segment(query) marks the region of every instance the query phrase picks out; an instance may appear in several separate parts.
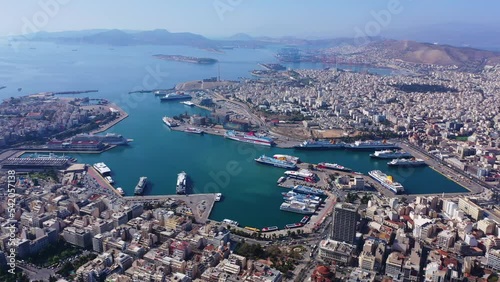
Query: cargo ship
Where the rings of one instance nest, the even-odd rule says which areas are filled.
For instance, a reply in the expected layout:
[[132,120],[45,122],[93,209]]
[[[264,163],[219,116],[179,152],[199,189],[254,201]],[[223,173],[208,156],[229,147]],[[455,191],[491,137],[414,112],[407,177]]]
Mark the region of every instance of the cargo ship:
[[297,157],[289,155],[279,154],[275,154],[274,156],[273,154],[273,158],[284,161],[290,162],[295,164],[300,163],[300,159]]
[[142,195],[147,185],[147,177],[140,177],[139,181],[134,190],[134,194],[137,195]]
[[307,204],[301,202],[295,201],[293,201],[289,203],[287,202],[283,202],[280,207],[280,210],[290,212],[296,213],[309,215],[314,213],[316,211],[313,209],[309,208]]
[[394,159],[387,163],[387,165],[392,166],[423,166],[427,165],[425,161],[422,159],[417,159],[411,158],[413,159]]
[[402,194],[400,193],[404,192],[404,187],[399,183],[394,181],[392,177],[387,175],[379,170],[373,170],[368,173],[369,175],[383,186],[393,192],[397,194]]
[[384,159],[388,159],[407,158],[411,158],[412,156],[411,154],[402,150],[382,150],[380,151],[376,151],[372,154],[370,154],[370,157],[375,158]]
[[95,163],[93,166],[94,169],[103,176],[108,176],[111,172],[111,171],[107,165],[105,163],[101,162],[99,163]]
[[261,229],[263,230],[260,231],[264,232],[268,232],[275,231],[279,229],[277,226],[273,226],[269,227],[265,227]]
[[297,185],[293,187],[291,191],[297,193],[309,195],[324,196],[326,195],[324,191],[316,188],[301,185]]
[[187,175],[183,170],[182,172],[178,174],[176,185],[176,193],[179,194],[186,194],[187,179]]
[[179,125],[174,119],[164,116],[162,119],[165,125],[167,125],[169,127],[177,127]]
[[263,155],[258,158],[254,160],[257,162],[263,164],[281,168],[290,169],[296,169],[297,167],[295,163],[290,162],[277,159],[269,157],[265,155]]
[[329,163],[321,162],[323,163],[318,163],[318,168],[322,168],[334,170],[346,172],[352,172],[352,169],[342,166],[338,164],[333,163]]
[[391,149],[398,148],[398,146],[397,145],[393,143],[389,143],[385,141],[357,141],[353,143],[346,145],[347,150],[348,149],[355,150],[362,150],[383,149]]
[[286,170],[285,175],[291,178],[293,178],[306,181],[309,182],[315,182],[316,180],[316,175],[310,171],[306,169],[301,169],[298,171],[287,171]]
[[316,141],[312,140],[307,140],[296,146],[294,146],[294,149],[301,150],[325,150],[344,149],[346,145],[346,144],[341,142],[339,143],[335,143],[334,141],[328,140],[320,140]]
[[201,134],[201,135],[204,134],[204,131],[198,128],[191,127],[187,127],[184,131],[188,133]]
[[291,224],[286,224],[285,227],[286,229],[290,229],[302,227],[304,225],[301,223],[295,223]]
[[191,96],[184,93],[184,92],[181,92],[177,93],[169,93],[159,99],[162,101],[179,100],[185,100],[192,99],[192,97]]
[[225,133],[224,137],[237,141],[267,146],[272,146],[274,145],[274,141],[270,138],[266,137],[261,137],[257,136],[252,132],[248,133],[238,132],[231,130],[227,130]]
[[235,226],[239,226],[239,223],[236,221],[228,219],[223,219],[223,221],[222,222],[227,224]]

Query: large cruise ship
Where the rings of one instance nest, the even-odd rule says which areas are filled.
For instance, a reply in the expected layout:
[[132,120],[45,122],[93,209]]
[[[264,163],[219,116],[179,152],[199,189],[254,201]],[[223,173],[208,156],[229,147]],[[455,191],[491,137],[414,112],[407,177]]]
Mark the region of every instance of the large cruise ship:
[[370,154],[370,157],[375,158],[384,159],[388,159],[407,158],[411,158],[412,156],[411,154],[402,150],[382,150],[380,151],[376,151],[372,154]]
[[285,175],[291,178],[293,178],[310,182],[315,182],[316,180],[316,175],[312,172],[306,169],[301,169],[298,171],[287,171],[286,170]]
[[187,175],[184,171],[178,174],[178,176],[176,186],[176,193],[179,194],[186,194],[187,180]]
[[336,143],[332,141],[328,140],[320,140],[316,141],[312,140],[307,140],[296,146],[294,146],[294,149],[303,150],[326,150],[341,149],[345,148],[346,144],[344,143]]
[[99,163],[95,163],[93,166],[93,168],[103,176],[108,176],[111,172],[111,171],[108,166],[105,163],[101,162]]
[[248,133],[238,132],[231,130],[227,130],[224,136],[227,138],[237,141],[267,146],[271,146],[275,143],[274,142],[271,138],[265,137],[261,137],[257,136],[253,133]]
[[139,181],[134,190],[134,194],[137,195],[142,195],[147,185],[147,177],[143,177],[145,176],[141,177],[140,177]]
[[167,125],[169,127],[177,127],[179,124],[173,119],[166,116],[165,115],[162,119],[165,125]]
[[183,100],[192,99],[192,97],[191,96],[186,94],[182,92],[178,93],[169,93],[159,99],[162,101],[177,100]]
[[347,172],[352,172],[352,169],[342,166],[338,164],[333,163],[327,163],[321,162],[323,163],[318,163],[318,165],[316,165],[320,168],[323,168],[340,171]]
[[388,189],[397,194],[402,194],[400,193],[404,192],[404,187],[399,183],[394,181],[392,177],[387,175],[381,171],[379,170],[373,170],[368,173],[369,175],[383,186]]
[[390,166],[425,166],[426,164],[426,162],[422,159],[395,159],[387,163]]
[[277,167],[281,168],[290,169],[296,169],[297,167],[295,163],[290,162],[273,158],[269,157],[265,155],[263,155],[258,158],[254,160],[259,163]]
[[289,203],[285,202],[281,204],[280,209],[281,210],[291,212],[308,215],[312,214],[316,211],[313,209],[309,208],[307,204],[301,202],[295,201],[293,201]]
[[276,154],[272,156],[274,157],[273,158],[284,161],[295,163],[295,164],[300,163],[300,159],[297,157],[289,155],[280,154]]
[[398,148],[398,146],[397,145],[393,143],[389,143],[385,141],[357,141],[355,142],[347,145],[346,148],[356,150],[361,150],[382,149],[391,149]]

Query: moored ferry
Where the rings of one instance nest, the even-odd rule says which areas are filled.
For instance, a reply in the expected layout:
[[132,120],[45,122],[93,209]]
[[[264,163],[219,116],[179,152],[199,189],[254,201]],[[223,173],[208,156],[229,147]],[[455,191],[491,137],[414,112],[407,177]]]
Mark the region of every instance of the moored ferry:
[[369,175],[370,176],[378,182],[384,187],[397,194],[404,192],[404,187],[399,183],[394,181],[392,176],[387,175],[381,171],[379,170],[373,170],[368,173]]
[[185,92],[180,92],[176,93],[169,93],[159,99],[162,101],[177,100],[189,99],[192,99],[192,96],[189,95],[184,93]]
[[320,189],[315,188],[301,185],[297,185],[292,188],[293,193],[294,192],[309,195],[313,195],[322,196],[326,195],[324,191]]
[[308,204],[302,202],[296,201],[293,201],[289,202],[283,202],[280,207],[280,210],[290,212],[296,213],[309,215],[314,213],[316,211],[315,210],[309,207]]
[[383,150],[379,151],[376,151],[372,154],[370,154],[370,157],[374,158],[387,159],[408,158],[411,158],[412,156],[411,154],[402,150]]
[[187,175],[183,170],[182,172],[178,174],[176,185],[176,193],[179,194],[186,194],[187,180]]
[[105,163],[101,162],[99,163],[95,163],[93,166],[94,169],[103,176],[106,176],[110,174],[111,172],[111,171],[107,165]]
[[287,171],[286,170],[285,175],[291,178],[293,178],[306,181],[309,182],[315,182],[316,180],[316,175],[312,172],[306,169],[301,169],[298,171]]
[[273,155],[273,158],[280,160],[289,162],[297,164],[298,163],[300,163],[300,159],[297,157],[289,155],[280,154],[277,154]]
[[169,127],[177,127],[179,124],[173,119],[166,116],[165,115],[162,119],[165,125],[167,125]]
[[352,169],[348,168],[338,164],[332,163],[328,163],[322,162],[317,164],[318,168],[322,168],[334,170],[346,172],[352,172]]
[[297,167],[294,163],[269,157],[265,155],[263,155],[258,158],[254,160],[259,163],[268,165],[281,168],[290,169],[296,169]]
[[359,150],[378,149],[391,149],[398,148],[398,147],[395,143],[391,143],[387,142],[385,140],[383,141],[357,141],[353,143],[346,146],[346,148],[354,150]]
[[147,185],[147,177],[140,177],[139,181],[134,190],[134,194],[137,195],[142,195]]
[[227,130],[224,135],[224,137],[237,141],[267,146],[273,146],[274,144],[274,140],[268,137],[260,136],[254,135],[256,134],[252,132],[248,133],[238,132],[231,130]]
[[316,141],[312,140],[307,140],[296,146],[294,146],[294,149],[301,150],[326,150],[341,149],[345,148],[346,144],[341,142],[339,143],[329,140],[320,140]]
[[390,166],[425,166],[426,164],[426,162],[422,159],[415,159],[411,158],[413,159],[395,159],[387,163]]

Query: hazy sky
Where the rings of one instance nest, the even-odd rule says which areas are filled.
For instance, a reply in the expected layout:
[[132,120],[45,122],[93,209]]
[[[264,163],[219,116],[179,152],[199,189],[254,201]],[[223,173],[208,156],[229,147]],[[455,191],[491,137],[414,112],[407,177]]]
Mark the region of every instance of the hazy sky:
[[[383,30],[423,26],[431,24],[457,22],[464,23],[499,24],[500,1],[481,2],[465,0],[375,0],[371,1],[351,0],[336,1],[332,0],[197,0],[23,0],[0,0],[2,7],[0,11],[0,35],[23,34],[35,31],[59,31],[93,29],[127,29],[136,30],[165,29],[175,32],[185,31],[197,33],[211,37],[226,36],[241,32],[253,35],[268,35],[275,36],[288,35],[332,37],[341,36],[356,36],[356,31],[370,32],[370,28],[376,30],[377,26]],[[388,21],[386,17],[378,19],[376,15],[379,11],[391,17]]]

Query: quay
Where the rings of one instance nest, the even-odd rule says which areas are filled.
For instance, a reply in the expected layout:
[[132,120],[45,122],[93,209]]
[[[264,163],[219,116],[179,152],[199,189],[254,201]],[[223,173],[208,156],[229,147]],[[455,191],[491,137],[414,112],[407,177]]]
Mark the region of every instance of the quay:
[[122,198],[130,203],[158,202],[161,202],[171,200],[180,200],[184,201],[187,206],[190,210],[195,219],[199,223],[205,223],[208,219],[215,203],[215,198],[216,194],[194,194],[180,195],[174,194],[176,195],[162,195],[140,196],[126,196]]
[[127,112],[126,112],[115,104],[111,103],[111,104],[106,105],[110,111],[114,112],[118,112],[119,114],[118,118],[106,124],[102,125],[100,125],[98,129],[91,131],[90,134],[94,134],[106,131],[107,130],[125,119],[129,116]]

